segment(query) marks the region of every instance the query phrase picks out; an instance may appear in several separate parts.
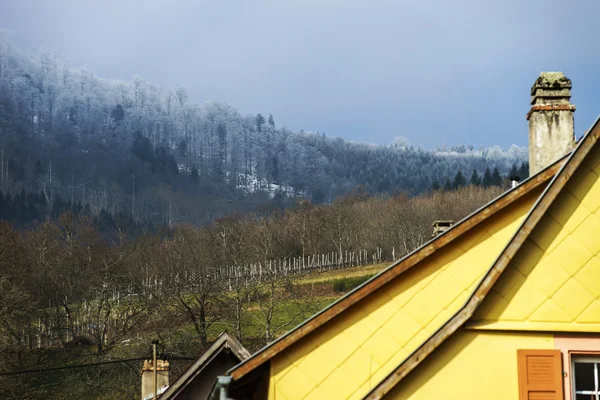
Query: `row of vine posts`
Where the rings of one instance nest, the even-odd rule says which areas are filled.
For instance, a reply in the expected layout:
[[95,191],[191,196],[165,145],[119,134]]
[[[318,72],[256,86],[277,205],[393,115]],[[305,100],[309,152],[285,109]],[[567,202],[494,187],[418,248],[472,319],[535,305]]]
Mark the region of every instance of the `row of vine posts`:
[[[75,317],[66,313],[46,313],[38,319],[38,323],[29,327],[29,332],[23,332],[23,337],[28,337],[29,348],[46,348],[72,341],[79,337],[110,338],[111,332],[107,331],[107,326],[119,326],[124,324],[121,319],[128,320],[131,316],[131,307],[121,307],[125,305],[131,305],[139,295],[151,298],[172,285],[187,281],[188,274],[196,274],[196,271],[184,271],[185,277],[180,277],[179,274],[166,276],[147,276],[138,288],[132,285],[122,288],[115,287],[107,288],[94,299],[84,299],[72,307],[76,312]],[[231,279],[243,280],[246,285],[263,280],[267,275],[273,278],[296,276],[384,263],[398,260],[394,247],[386,258],[381,247],[372,252],[366,250],[335,252],[271,260],[265,263],[255,263],[239,267],[225,266],[214,269],[214,279],[225,279],[228,283],[225,287],[231,291]],[[112,302],[107,318],[113,322],[104,326],[98,326],[94,313],[98,313],[102,306]],[[59,322],[55,320],[72,318],[72,321]],[[68,304],[67,298],[64,303]],[[52,328],[57,326],[62,328]]]

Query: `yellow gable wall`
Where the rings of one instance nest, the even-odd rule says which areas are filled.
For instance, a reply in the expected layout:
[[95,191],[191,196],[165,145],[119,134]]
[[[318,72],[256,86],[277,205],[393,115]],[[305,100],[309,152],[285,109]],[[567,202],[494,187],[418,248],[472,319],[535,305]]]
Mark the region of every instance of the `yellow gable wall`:
[[540,194],[540,190],[536,190],[481,224],[446,248],[440,250],[393,281],[271,360],[271,370],[269,398],[279,400],[305,399],[358,399],[363,397],[456,312],[464,304],[481,278],[519,226],[535,200]]
[[552,349],[554,344],[553,334],[545,333],[490,332],[459,330],[390,392],[384,399],[425,399],[518,399],[517,349]]
[[577,170],[513,260],[474,316],[470,326],[491,329],[543,330],[575,332],[600,332],[600,146],[596,146]]

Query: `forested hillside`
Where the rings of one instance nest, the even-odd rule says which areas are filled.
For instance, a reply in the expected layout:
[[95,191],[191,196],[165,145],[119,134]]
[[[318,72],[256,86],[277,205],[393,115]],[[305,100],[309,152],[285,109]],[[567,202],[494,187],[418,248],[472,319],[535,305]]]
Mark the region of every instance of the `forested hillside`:
[[[173,380],[222,330],[228,330],[252,351],[270,342],[356,285],[431,238],[431,222],[436,219],[458,220],[501,193],[504,189],[469,186],[455,191],[435,191],[415,198],[402,195],[387,197],[357,193],[337,200],[332,204],[315,206],[305,202],[280,214],[233,216],[215,221],[200,228],[183,225],[156,233],[144,232],[130,239],[117,228],[108,238],[97,229],[88,215],[68,212],[28,229],[20,229],[0,220],[0,398],[5,399],[137,398],[140,388],[139,368],[153,338],[160,340],[161,356],[171,362]],[[305,276],[295,273],[300,265],[313,266],[313,276]],[[331,281],[327,271],[339,273],[339,279]]]
[[[296,202],[300,196],[316,203],[328,202],[360,186],[370,193],[415,195],[436,187],[458,187],[477,182],[486,186],[497,184],[511,169],[526,176],[525,149],[513,146],[506,152],[498,148],[480,149],[464,146],[426,150],[413,147],[401,138],[387,146],[352,143],[320,133],[292,132],[269,114],[243,115],[229,105],[211,102],[198,105],[191,101],[185,89],[159,87],[138,76],[127,82],[100,78],[87,68],[75,68],[49,51],[41,51],[33,56],[25,55],[5,38],[0,39],[0,200],[6,218],[26,225],[68,209],[80,209],[110,225],[117,219],[171,226],[182,221],[200,224],[234,212],[285,207]],[[409,132],[398,131],[398,135],[408,136]]]

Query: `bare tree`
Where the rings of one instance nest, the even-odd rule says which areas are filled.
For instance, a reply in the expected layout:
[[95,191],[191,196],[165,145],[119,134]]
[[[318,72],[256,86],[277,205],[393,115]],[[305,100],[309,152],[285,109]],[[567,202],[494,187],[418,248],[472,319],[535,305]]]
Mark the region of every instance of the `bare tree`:
[[175,229],[172,239],[165,244],[166,265],[172,277],[171,284],[165,288],[175,299],[174,308],[186,316],[192,324],[203,346],[208,345],[208,329],[215,323],[221,320],[223,315],[221,282],[216,273],[215,264],[204,233],[197,230],[190,226],[180,226]]
[[241,217],[231,217],[216,222],[210,229],[214,247],[219,250],[219,259],[221,267],[221,277],[226,280],[225,284],[227,289],[232,293],[233,301],[233,308],[234,334],[239,340],[243,340],[243,322],[246,316],[247,311],[247,307],[255,290],[254,282],[242,272],[250,263],[248,226]]

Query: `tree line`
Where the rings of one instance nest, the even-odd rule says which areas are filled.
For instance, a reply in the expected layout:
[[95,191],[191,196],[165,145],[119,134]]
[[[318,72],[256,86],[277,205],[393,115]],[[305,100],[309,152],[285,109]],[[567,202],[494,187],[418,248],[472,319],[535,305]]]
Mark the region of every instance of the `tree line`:
[[[236,335],[243,337],[241,317],[250,298],[247,292],[247,279],[241,279],[238,286],[230,280],[237,275],[221,276],[217,273],[224,265],[239,269],[259,261],[266,267],[271,260],[327,253],[343,254],[347,251],[394,249],[400,255],[409,252],[429,239],[431,235],[431,222],[436,219],[458,219],[499,193],[501,188],[479,188],[471,186],[454,192],[438,191],[414,198],[403,195],[391,197],[372,196],[359,192],[337,200],[332,205],[315,205],[305,202],[281,213],[266,215],[257,214],[232,216],[217,220],[201,229],[182,224],[172,228],[130,236],[118,228],[110,235],[103,235],[88,214],[69,211],[23,231],[6,222],[0,223],[0,277],[7,291],[1,291],[2,318],[11,328],[4,332],[3,338],[24,347],[28,344],[20,336],[27,325],[37,321],[35,310],[54,310],[68,319],[75,315],[74,308],[97,300],[103,304],[94,306],[97,317],[108,321],[97,321],[97,327],[115,318],[106,308],[118,307],[107,299],[118,297],[115,293],[143,295],[143,282],[150,277],[177,276],[182,292],[172,286],[162,296],[182,296],[172,304],[180,304],[182,316],[187,314],[194,323],[202,343],[206,344],[206,330],[211,323],[220,320],[224,314],[234,315]],[[125,335],[133,328],[133,324],[146,320],[148,311],[128,310],[122,301],[118,314],[133,315],[133,320],[113,328]],[[94,337],[94,341],[100,354],[110,349],[102,337]],[[73,320],[59,329],[64,333],[76,331]],[[276,333],[263,326],[264,340],[271,340]],[[290,284],[278,275],[273,275],[273,285]],[[131,303],[132,308],[153,303],[148,299]],[[263,283],[269,281],[269,270],[265,267]],[[274,287],[271,296],[278,295]],[[383,257],[390,260],[391,253]],[[239,294],[230,294],[239,289]]]
[[494,186],[502,186],[505,181],[512,179],[519,181],[526,180],[529,176],[529,167],[527,162],[522,162],[518,168],[516,163],[513,163],[507,175],[503,177],[497,167],[494,167],[492,171],[488,166],[482,175],[475,169],[473,169],[468,180],[461,170],[458,170],[453,180],[447,177],[442,186],[438,180],[434,179],[431,186],[432,190],[438,190],[442,189],[447,190],[453,190],[470,185],[479,186],[486,188]]

